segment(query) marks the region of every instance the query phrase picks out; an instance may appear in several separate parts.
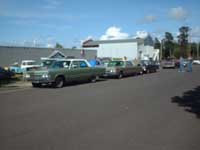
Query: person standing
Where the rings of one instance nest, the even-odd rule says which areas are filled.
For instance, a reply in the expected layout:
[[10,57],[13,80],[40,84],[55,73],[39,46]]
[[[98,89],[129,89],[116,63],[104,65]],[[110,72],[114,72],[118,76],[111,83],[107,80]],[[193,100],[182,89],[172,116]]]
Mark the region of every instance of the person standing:
[[181,56],[179,60],[179,72],[184,72],[183,57]]

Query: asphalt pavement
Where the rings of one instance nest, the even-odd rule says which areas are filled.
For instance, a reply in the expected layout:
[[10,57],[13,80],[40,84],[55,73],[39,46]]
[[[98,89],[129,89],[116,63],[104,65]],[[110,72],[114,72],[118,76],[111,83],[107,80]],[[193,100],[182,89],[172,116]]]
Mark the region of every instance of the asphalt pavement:
[[162,70],[156,73],[148,74],[140,76],[129,77],[121,79],[111,79],[94,83],[89,83],[70,85],[60,89],[56,89],[47,87],[41,88],[27,88],[6,92],[0,92],[0,149],[3,150],[200,150],[200,67],[195,66],[192,73],[185,72],[181,73],[174,69],[170,69]]

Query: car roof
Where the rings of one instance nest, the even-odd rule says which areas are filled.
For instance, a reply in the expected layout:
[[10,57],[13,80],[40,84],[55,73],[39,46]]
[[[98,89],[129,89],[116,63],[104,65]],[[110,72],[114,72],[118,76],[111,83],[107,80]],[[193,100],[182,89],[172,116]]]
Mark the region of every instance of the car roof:
[[22,62],[35,62],[35,60],[22,60]]

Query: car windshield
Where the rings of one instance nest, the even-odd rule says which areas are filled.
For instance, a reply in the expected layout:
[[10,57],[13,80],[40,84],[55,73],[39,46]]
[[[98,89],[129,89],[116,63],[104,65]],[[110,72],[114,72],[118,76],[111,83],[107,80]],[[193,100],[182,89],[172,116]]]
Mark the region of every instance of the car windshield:
[[48,67],[51,68],[69,68],[70,62],[71,61],[56,61],[52,62],[52,64]]
[[27,62],[27,65],[36,65],[38,64],[34,61],[30,61],[32,62]]
[[147,60],[142,60],[141,63],[143,65],[149,65],[151,63]]
[[47,67],[48,68],[56,61],[54,60],[47,60],[43,61],[41,65],[43,67]]
[[111,61],[108,63],[108,67],[122,66],[124,65],[124,62],[122,61]]

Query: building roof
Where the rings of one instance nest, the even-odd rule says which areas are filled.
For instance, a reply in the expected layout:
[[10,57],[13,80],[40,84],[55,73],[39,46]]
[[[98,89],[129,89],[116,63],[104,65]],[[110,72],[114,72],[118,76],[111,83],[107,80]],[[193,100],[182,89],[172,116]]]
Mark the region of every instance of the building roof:
[[84,42],[82,46],[83,47],[99,47],[99,44],[103,44],[114,43],[128,43],[137,42],[139,44],[149,45],[152,46],[153,44],[153,40],[151,36],[147,36],[147,37],[143,39],[139,38],[133,39],[127,39],[111,40],[95,40],[97,41],[89,40]]

